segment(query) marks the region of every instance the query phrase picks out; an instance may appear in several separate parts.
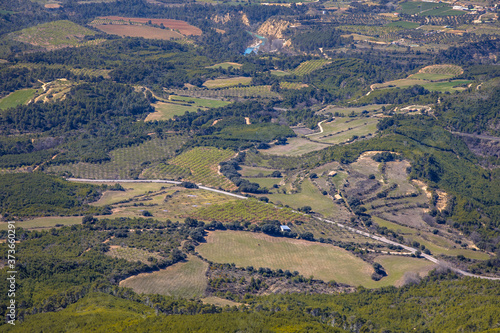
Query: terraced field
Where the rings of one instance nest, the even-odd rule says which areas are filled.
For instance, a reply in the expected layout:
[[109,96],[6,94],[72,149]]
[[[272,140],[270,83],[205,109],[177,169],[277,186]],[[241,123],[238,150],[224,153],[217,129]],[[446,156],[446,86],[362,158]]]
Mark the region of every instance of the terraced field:
[[152,163],[172,157],[177,149],[179,149],[186,140],[185,136],[172,136],[167,139],[154,139],[138,145],[130,147],[117,149],[110,152],[111,160],[110,162],[100,164],[82,163],[77,163],[61,165],[54,165],[49,167],[48,171],[52,173],[70,172],[73,176],[78,178],[101,179],[130,179],[138,176],[145,167],[144,161]]
[[377,130],[376,126],[379,120],[379,119],[371,117],[373,118],[337,118],[331,122],[322,124],[323,130],[322,134],[320,132],[308,135],[308,138],[313,141],[321,143],[337,144],[351,140],[356,137],[361,137],[374,134]]

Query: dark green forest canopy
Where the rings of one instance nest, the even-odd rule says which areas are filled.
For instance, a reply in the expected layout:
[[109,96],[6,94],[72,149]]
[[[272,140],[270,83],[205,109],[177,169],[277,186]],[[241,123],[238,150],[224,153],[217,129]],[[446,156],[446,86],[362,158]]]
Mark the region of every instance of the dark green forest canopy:
[[39,172],[34,173],[28,173],[8,174],[0,176],[0,211],[2,215],[15,216],[21,217],[26,216],[74,215],[93,214],[100,214],[105,213],[106,208],[89,206],[88,203],[95,201],[101,196],[101,189],[97,186],[86,184],[77,184],[68,182],[56,177],[43,174]]

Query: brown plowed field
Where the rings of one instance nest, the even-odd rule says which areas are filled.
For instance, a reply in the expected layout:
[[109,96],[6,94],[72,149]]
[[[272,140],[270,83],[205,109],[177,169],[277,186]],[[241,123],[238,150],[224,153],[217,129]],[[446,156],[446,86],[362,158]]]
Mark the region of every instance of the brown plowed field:
[[95,25],[95,27],[107,33],[121,36],[134,37],[143,37],[149,39],[159,39],[168,40],[174,38],[183,38],[183,35],[174,31],[147,26],[135,25]]
[[198,28],[187,23],[188,22],[178,20],[168,19],[141,18],[131,18],[116,16],[107,16],[103,17],[99,17],[102,19],[115,20],[121,20],[142,23],[148,23],[149,20],[151,23],[159,25],[163,23],[164,26],[171,29],[175,29],[179,30],[181,34],[188,35],[201,35],[202,31]]

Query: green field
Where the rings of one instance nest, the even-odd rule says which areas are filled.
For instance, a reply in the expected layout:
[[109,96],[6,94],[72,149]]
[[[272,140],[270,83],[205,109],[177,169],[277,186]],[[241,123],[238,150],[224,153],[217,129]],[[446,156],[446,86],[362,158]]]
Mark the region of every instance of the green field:
[[237,200],[221,204],[216,204],[204,207],[194,211],[191,213],[191,217],[206,221],[211,221],[230,222],[237,221],[260,222],[268,220],[276,220],[284,222],[288,222],[298,220],[307,220],[308,217],[298,212],[294,212],[288,208],[274,206],[273,204],[267,204],[254,199],[248,199],[246,200]]
[[205,272],[209,265],[195,256],[189,256],[187,262],[177,263],[171,266],[156,272],[150,273],[143,273],[129,278],[120,282],[120,286],[124,287],[131,288],[137,293],[156,294],[189,298],[203,296],[207,283]]
[[211,66],[205,67],[207,68],[211,68],[215,69],[218,68],[227,69],[230,67],[234,67],[232,68],[238,69],[242,67],[243,65],[238,63],[230,62],[222,62],[224,63],[219,63]]
[[426,2],[406,2],[401,4],[401,13],[406,14],[412,15],[416,14],[424,16],[437,16],[458,15],[462,15],[466,13],[464,11],[454,10],[447,4],[442,3]]
[[381,84],[376,84],[372,86],[376,89],[382,89],[398,87],[401,88],[406,88],[414,85],[418,85],[422,86],[426,89],[433,91],[446,92],[446,91],[450,92],[464,90],[463,85],[467,85],[473,81],[467,80],[455,80],[439,82],[431,82],[424,80],[420,80],[409,78],[406,79],[403,79],[386,82]]
[[63,47],[83,45],[84,44],[83,37],[88,36],[95,35],[95,32],[67,20],[63,20],[59,21],[55,21],[38,25],[34,27],[27,28],[17,32],[10,34],[11,38],[21,42],[43,47],[47,49],[51,49]]
[[[70,225],[79,224],[83,221],[81,216],[72,216],[70,217],[44,217],[36,218],[29,220],[16,222],[16,227],[20,227],[25,229],[46,228],[52,228],[58,225]],[[7,223],[0,223],[0,230],[7,230]]]
[[279,202],[283,204],[297,209],[304,206],[308,206],[312,207],[314,211],[325,216],[329,216],[335,214],[338,209],[331,199],[323,195],[315,185],[308,179],[304,179],[300,184],[301,189],[299,193],[289,194],[277,193],[268,195],[269,199],[276,203]]
[[278,70],[270,70],[271,74],[276,76],[281,77],[291,75],[291,73],[286,71]]
[[187,112],[196,112],[200,109],[205,110],[209,108],[215,108],[224,106],[231,103],[230,102],[213,99],[208,99],[189,97],[184,96],[170,95],[167,101],[158,101],[152,105],[156,111],[148,115],[145,121],[158,121],[172,119],[176,116],[184,115]]
[[218,173],[218,169],[219,163],[229,159],[235,154],[233,151],[220,149],[209,147],[198,147],[186,152],[167,162],[187,169],[191,170],[191,174],[184,179],[197,183],[201,183],[208,186],[219,187],[231,190],[237,187],[228,179]]
[[298,76],[301,76],[309,74],[314,71],[322,67],[328,63],[329,63],[329,61],[325,59],[319,59],[317,60],[312,60],[301,63],[298,67],[294,69],[291,73]]
[[113,257],[127,260],[132,262],[139,261],[146,264],[150,265],[154,262],[147,260],[150,258],[154,258],[158,260],[164,259],[157,254],[153,253],[143,250],[135,248],[116,246],[111,246],[109,250],[105,254]]
[[379,112],[385,104],[370,104],[372,105],[367,105],[359,107],[346,107],[331,105],[327,106],[319,111],[318,110],[318,114],[329,114],[327,113],[335,114],[335,112],[339,112],[345,116],[352,114],[361,115],[364,111],[368,111],[370,113]]
[[234,77],[236,78],[232,78],[218,79],[208,80],[203,83],[203,86],[213,89],[214,88],[224,88],[236,86],[241,85],[248,85],[251,83],[252,79],[251,77]]
[[15,107],[19,105],[25,104],[33,98],[36,94],[38,90],[36,89],[23,89],[14,92],[5,97],[0,100],[0,110],[4,110],[10,108]]
[[240,166],[241,168],[242,169],[237,171],[244,177],[263,177],[271,175],[273,171],[277,171],[274,169],[270,169],[258,167]]
[[241,267],[249,266],[296,271],[306,277],[312,276],[325,281],[334,281],[355,286],[362,285],[370,288],[391,285],[402,276],[402,269],[397,268],[388,274],[396,275],[393,279],[385,278],[377,282],[373,281],[370,277],[373,271],[371,265],[363,261],[347,251],[337,247],[330,245],[293,239],[271,237],[266,235],[246,232],[225,231],[221,232],[211,232],[207,238],[207,242],[197,247],[197,251],[204,257],[213,262],[226,263],[233,263]]
[[267,154],[277,155],[292,156],[298,156],[314,151],[320,150],[328,147],[328,145],[316,142],[311,141],[304,138],[297,137],[293,138],[289,138],[286,145],[273,145],[270,149],[262,150],[261,151]]
[[165,139],[153,139],[131,147],[115,149],[108,154],[111,156],[111,161],[106,163],[98,164],[85,163],[81,162],[77,163],[51,166],[47,170],[52,173],[71,172],[76,178],[103,179],[133,179],[135,174],[145,168],[144,162],[148,162],[153,163],[163,159],[171,158],[187,139],[183,136],[172,136]]
[[309,85],[307,84],[296,82],[281,82],[280,85],[281,88],[285,89],[298,90],[307,87],[309,87]]
[[257,183],[261,186],[259,187],[265,187],[269,189],[271,189],[273,185],[278,184],[281,182],[281,178],[277,178],[265,177],[262,178],[255,177],[251,178],[245,178],[251,182]]
[[421,25],[419,23],[403,21],[393,21],[395,22],[391,22],[386,25],[388,27],[400,27],[406,29],[414,29]]
[[417,241],[422,244],[432,252],[432,254],[442,254],[452,256],[462,255],[471,259],[482,260],[486,260],[490,258],[490,256],[484,252],[469,250],[471,249],[454,248],[454,243],[447,239],[438,235],[435,235],[431,233],[407,227],[375,217],[374,216],[374,221],[380,226],[396,231],[412,241]]
[[424,259],[413,258],[406,256],[396,256],[384,255],[375,258],[375,262],[380,263],[384,268],[388,276],[383,278],[384,282],[389,285],[394,285],[398,287],[402,286],[404,283],[404,274],[407,273],[412,272],[421,276],[422,277],[427,275],[429,271],[437,267],[437,265]]
[[213,98],[217,99],[224,98],[280,98],[280,95],[276,92],[271,91],[271,85],[263,85],[259,86],[236,87],[216,89],[193,89],[189,90],[173,89],[168,90],[177,94],[188,95],[192,97],[207,98]]
[[377,130],[376,126],[379,120],[376,118],[337,118],[332,122],[322,124],[323,129],[323,133],[317,133],[308,135],[308,138],[317,142],[333,144],[337,144],[351,140],[355,136],[361,137],[370,134],[374,134]]

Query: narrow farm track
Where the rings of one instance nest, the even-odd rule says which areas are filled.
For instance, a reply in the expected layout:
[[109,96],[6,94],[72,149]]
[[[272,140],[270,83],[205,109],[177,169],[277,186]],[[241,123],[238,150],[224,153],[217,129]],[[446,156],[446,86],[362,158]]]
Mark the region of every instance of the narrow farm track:
[[[409,252],[414,253],[418,251],[417,249],[391,240],[379,235],[373,234],[354,228],[348,226],[342,223],[331,221],[320,217],[312,216],[314,218],[323,222],[335,225],[360,235],[388,244],[401,247]],[[94,182],[133,183],[165,183],[178,185],[182,183],[178,181],[160,180],[156,179],[148,180],[102,180],[74,178],[67,178],[68,181],[81,182]],[[490,277],[473,274],[451,266],[448,262],[441,261],[430,255],[425,254],[421,254],[422,257],[434,263],[443,265],[457,273],[465,276],[489,280],[495,280],[500,281],[500,277]],[[211,191],[230,196],[242,199],[247,199],[247,197],[224,191],[203,186],[199,186],[200,189]]]

